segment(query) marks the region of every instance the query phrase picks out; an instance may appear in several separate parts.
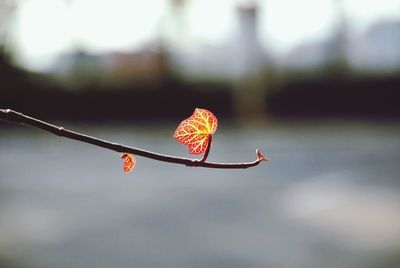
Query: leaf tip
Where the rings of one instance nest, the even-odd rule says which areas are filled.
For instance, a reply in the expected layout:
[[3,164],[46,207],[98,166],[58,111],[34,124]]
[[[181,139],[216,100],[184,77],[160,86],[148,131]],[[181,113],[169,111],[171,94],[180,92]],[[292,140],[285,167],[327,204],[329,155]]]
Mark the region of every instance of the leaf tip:
[[257,148],[256,152],[258,160],[259,161],[269,161],[271,160],[270,157],[266,158]]

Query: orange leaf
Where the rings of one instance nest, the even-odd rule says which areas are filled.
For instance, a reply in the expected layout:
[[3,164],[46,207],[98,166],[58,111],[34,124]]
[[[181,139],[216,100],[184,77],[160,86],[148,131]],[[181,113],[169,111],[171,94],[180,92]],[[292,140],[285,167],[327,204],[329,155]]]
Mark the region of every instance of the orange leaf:
[[136,160],[134,155],[133,154],[123,153],[121,156],[121,157],[124,161],[124,165],[123,168],[124,172],[129,172],[133,170],[136,164]]
[[218,123],[217,119],[214,114],[207,110],[203,109],[196,108],[192,116],[182,121],[176,130],[174,134],[174,138],[179,142],[189,147],[189,154],[200,154],[204,153],[209,145],[210,135],[214,134],[217,128]]

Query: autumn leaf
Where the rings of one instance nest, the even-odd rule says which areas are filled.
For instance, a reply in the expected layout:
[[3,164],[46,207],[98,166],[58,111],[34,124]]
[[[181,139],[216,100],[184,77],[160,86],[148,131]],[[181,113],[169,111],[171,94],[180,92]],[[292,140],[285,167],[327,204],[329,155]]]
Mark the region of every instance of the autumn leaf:
[[124,165],[123,168],[124,172],[129,172],[133,170],[136,164],[136,160],[134,155],[132,154],[127,153],[123,153],[121,156],[121,157],[124,161]]
[[177,128],[174,134],[174,138],[179,142],[189,147],[189,154],[200,154],[205,153],[209,145],[211,135],[213,135],[217,129],[218,121],[214,114],[207,110],[203,109],[196,108],[192,116],[182,121]]

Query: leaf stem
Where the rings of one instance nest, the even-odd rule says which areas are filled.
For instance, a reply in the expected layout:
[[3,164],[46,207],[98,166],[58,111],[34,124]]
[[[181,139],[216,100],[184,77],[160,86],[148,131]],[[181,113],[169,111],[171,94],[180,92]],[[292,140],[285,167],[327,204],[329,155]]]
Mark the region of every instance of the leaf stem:
[[199,161],[201,162],[205,162],[209,154],[211,146],[212,140],[212,134],[208,134],[208,142],[206,150],[201,160]]
[[0,109],[0,119],[5,121],[28,125],[44,130],[58,136],[68,138],[111,150],[121,153],[128,153],[160,161],[177,164],[182,164],[187,166],[226,169],[242,169],[252,167],[257,165],[261,162],[266,160],[257,156],[256,160],[251,162],[235,163],[205,162],[205,160],[208,155],[211,144],[211,139],[210,137],[209,145],[206,152],[203,157],[204,161],[200,161],[198,160],[161,154],[141,149],[107,141],[66,129],[62,127],[51,124],[9,109]]

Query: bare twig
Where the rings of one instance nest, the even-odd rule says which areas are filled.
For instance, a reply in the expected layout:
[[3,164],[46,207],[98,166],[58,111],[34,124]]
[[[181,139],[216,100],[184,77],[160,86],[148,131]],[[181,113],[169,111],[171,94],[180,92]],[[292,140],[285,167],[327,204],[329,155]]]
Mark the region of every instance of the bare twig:
[[52,133],[58,136],[80,141],[90,144],[122,153],[128,153],[160,161],[184,165],[194,167],[220,168],[223,169],[242,169],[252,167],[257,165],[263,161],[269,161],[265,159],[257,149],[256,152],[257,158],[254,162],[234,163],[230,163],[208,162],[192,159],[160,154],[145,150],[103,140],[59,127],[15,111],[8,109],[0,109],[0,119],[6,121],[29,125]]

